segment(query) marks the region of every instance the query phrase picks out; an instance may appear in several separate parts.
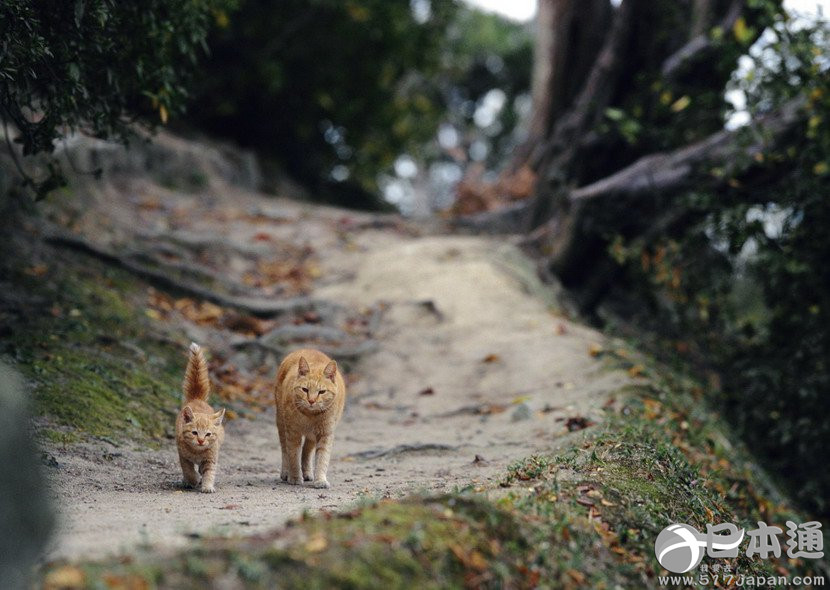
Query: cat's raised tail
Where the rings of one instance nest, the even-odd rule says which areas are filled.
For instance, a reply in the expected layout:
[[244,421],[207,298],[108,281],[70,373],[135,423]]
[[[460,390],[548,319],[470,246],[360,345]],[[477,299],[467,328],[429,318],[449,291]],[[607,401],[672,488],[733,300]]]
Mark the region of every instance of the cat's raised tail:
[[183,391],[185,403],[192,400],[206,400],[210,392],[210,385],[207,364],[201,348],[197,343],[191,343],[189,350],[189,358],[183,385]]

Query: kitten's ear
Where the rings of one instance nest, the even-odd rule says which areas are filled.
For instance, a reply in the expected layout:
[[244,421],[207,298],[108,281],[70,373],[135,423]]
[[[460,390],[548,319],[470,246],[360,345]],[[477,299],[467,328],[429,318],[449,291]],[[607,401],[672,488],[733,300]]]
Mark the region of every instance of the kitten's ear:
[[298,370],[299,376],[305,376],[309,374],[310,368],[305,358],[304,357],[300,357],[298,365]]
[[182,415],[183,413],[184,421],[185,423],[189,423],[193,421],[194,419],[194,415],[192,409],[188,406],[186,406],[183,410]]
[[221,426],[225,415],[225,408],[222,408],[221,410],[213,414],[213,418],[215,426]]
[[337,365],[336,361],[332,360],[325,367],[323,372],[324,376],[333,382],[335,375],[337,371]]

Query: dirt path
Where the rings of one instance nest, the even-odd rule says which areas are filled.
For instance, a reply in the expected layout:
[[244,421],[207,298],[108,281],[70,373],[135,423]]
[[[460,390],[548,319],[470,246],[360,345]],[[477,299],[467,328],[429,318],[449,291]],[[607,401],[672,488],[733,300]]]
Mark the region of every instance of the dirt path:
[[[624,373],[610,372],[588,354],[589,345],[604,340],[600,334],[556,316],[527,259],[501,239],[422,234],[392,218],[379,218],[273,199],[216,185],[197,195],[177,193],[143,181],[131,179],[89,197],[73,221],[74,230],[103,245],[119,249],[158,234],[184,242],[209,241],[210,249],[203,262],[235,282],[260,263],[279,259],[286,244],[314,250],[314,277],[310,295],[358,311],[373,307],[384,310],[372,337],[378,345],[351,364],[350,400],[337,434],[329,477],[333,488],[324,491],[279,483],[279,453],[273,410],[227,423],[215,495],[182,490],[174,443],[166,440],[159,451],[100,443],[49,449],[61,466],[52,483],[61,518],[51,551],[51,557],[87,557],[132,552],[142,544],[176,547],[199,535],[243,535],[275,527],[307,510],[337,510],[370,498],[494,483],[511,461],[561,444],[578,419],[600,422],[608,395],[626,381]],[[226,332],[184,323],[180,328],[212,350],[228,348]],[[239,354],[237,362],[276,364],[273,358]]]

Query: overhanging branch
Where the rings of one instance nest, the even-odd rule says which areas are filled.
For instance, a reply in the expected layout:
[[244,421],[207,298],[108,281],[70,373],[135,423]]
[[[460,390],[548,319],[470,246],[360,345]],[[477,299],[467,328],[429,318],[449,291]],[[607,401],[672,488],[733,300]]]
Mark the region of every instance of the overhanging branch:
[[742,129],[720,131],[702,140],[674,151],[646,156],[608,177],[570,192],[569,199],[573,202],[585,201],[611,195],[620,196],[648,192],[663,192],[681,187],[691,180],[697,166],[707,161],[735,161],[739,156],[749,163],[756,154],[761,153],[800,120],[803,98],[796,98],[785,104],[779,109],[761,118],[752,129],[758,138],[746,145],[741,139]]
[[[714,45],[709,31],[705,31],[696,36],[665,60],[661,69],[662,75],[667,78],[672,78],[686,67],[686,65],[699,58]],[[718,25],[723,32],[730,31],[742,13],[745,4],[744,0],[735,0],[730,6],[726,14]]]

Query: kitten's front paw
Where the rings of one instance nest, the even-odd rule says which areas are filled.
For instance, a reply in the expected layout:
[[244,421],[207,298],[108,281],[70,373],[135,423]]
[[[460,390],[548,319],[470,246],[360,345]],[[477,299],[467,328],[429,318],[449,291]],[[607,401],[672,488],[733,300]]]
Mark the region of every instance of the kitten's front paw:
[[312,481],[313,477],[311,474],[303,474],[303,477],[304,481]]
[[321,489],[325,489],[330,488],[330,483],[325,479],[320,479],[322,480],[317,480],[313,482],[312,482],[311,486],[314,488]]
[[199,490],[203,493],[215,493],[216,489],[213,485],[207,486],[208,485],[203,485]]
[[302,477],[294,477],[288,476],[287,479],[287,483],[293,485],[302,485],[303,481]]

